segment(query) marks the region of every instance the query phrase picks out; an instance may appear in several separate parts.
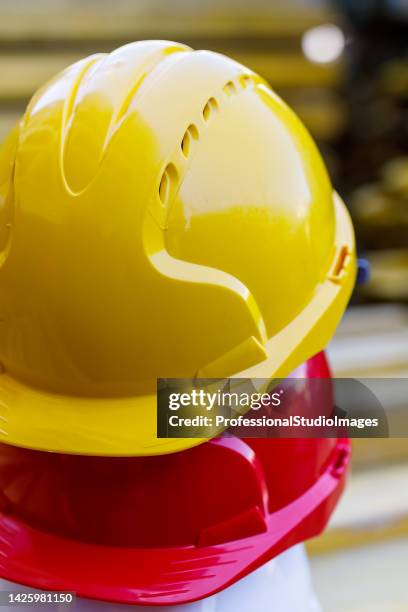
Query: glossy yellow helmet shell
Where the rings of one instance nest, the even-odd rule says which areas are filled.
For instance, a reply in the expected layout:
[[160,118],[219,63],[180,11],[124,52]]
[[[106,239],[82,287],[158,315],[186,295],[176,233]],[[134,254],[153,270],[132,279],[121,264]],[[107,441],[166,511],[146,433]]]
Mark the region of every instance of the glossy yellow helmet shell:
[[0,437],[8,443],[40,449],[88,454],[135,455],[167,453],[192,446],[203,440],[156,438],[156,377],[233,376],[270,377],[287,375],[301,362],[324,347],[333,334],[354,284],[355,257],[352,227],[343,202],[335,195],[318,151],[301,122],[257,74],[221,55],[162,40],[129,44],[108,55],[94,55],[69,67],[36,93],[19,125],[0,150],[0,364]]

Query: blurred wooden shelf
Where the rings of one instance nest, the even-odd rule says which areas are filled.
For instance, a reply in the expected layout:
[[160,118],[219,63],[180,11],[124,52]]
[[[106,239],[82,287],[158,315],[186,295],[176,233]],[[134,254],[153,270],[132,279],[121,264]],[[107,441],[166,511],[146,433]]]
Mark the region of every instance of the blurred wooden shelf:
[[26,100],[33,94],[36,89],[54,75],[72,63],[80,59],[81,55],[77,53],[61,53],[53,54],[0,54],[0,101],[19,100]]
[[382,438],[362,439],[353,439],[353,466],[355,470],[360,470],[370,468],[377,466],[383,466],[397,464],[403,462],[408,462],[408,438]]
[[360,307],[351,307],[347,312],[333,340],[328,349],[328,353],[333,372],[336,377],[381,378],[389,377],[393,378],[408,377],[408,308],[403,306],[371,305]]
[[309,27],[333,20],[333,13],[322,7],[305,6],[303,2],[284,2],[276,0],[272,3],[252,1],[249,10],[247,2],[235,1],[232,11],[230,2],[223,0],[193,3],[188,0],[180,0],[171,4],[164,0],[141,0],[130,2],[121,0],[107,2],[67,3],[53,2],[49,0],[38,0],[34,3],[3,2],[0,24],[0,37],[2,41],[42,41],[111,40],[145,38],[168,38],[178,40],[186,37],[216,39],[244,38],[274,35],[279,36],[297,35]]
[[408,463],[398,465],[356,472],[352,474],[345,492],[332,518],[328,529],[325,534],[310,541],[307,546],[311,554],[325,554],[381,542],[397,538],[408,537]]
[[396,331],[408,328],[408,307],[401,304],[370,304],[350,307],[346,312],[336,332],[335,340],[342,337],[346,336],[366,335],[375,332],[382,332]]
[[407,578],[408,556],[408,538],[404,538],[343,551],[330,555],[321,555],[312,559],[312,576],[319,600],[324,610],[330,612],[408,612],[408,597]]
[[279,88],[279,93],[285,101],[293,108],[300,118],[311,132],[315,138],[324,141],[330,141],[342,132],[347,122],[347,110],[341,98],[328,88],[319,90],[319,96],[308,96],[309,89],[305,88],[301,88],[285,89]]

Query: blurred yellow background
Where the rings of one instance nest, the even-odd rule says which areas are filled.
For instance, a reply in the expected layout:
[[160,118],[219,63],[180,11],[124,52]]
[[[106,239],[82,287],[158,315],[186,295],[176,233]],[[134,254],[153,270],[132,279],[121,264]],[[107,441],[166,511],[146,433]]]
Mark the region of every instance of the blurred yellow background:
[[[403,0],[339,0],[333,2],[298,0],[137,0],[0,0],[0,140],[18,118],[34,90],[56,72],[88,53],[112,50],[123,43],[149,38],[170,39],[226,53],[261,74],[298,113],[315,138],[330,169],[334,185],[349,204],[356,229],[360,253],[371,262],[371,280],[356,291],[352,304],[328,352],[336,376],[408,377],[408,119],[408,3]],[[405,579],[408,563],[408,440],[395,438],[390,440],[357,440],[354,445],[354,470],[350,485],[326,535],[310,543],[315,583],[325,611],[331,612],[388,612],[408,610],[408,588]],[[407,409],[408,399],[398,400],[390,394],[386,410]]]

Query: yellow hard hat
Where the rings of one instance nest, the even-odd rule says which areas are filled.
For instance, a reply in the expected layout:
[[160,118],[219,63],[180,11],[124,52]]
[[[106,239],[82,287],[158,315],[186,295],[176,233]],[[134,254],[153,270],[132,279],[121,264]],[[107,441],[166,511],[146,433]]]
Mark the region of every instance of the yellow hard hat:
[[21,122],[0,150],[1,255],[0,274],[0,438],[11,444],[39,449],[86,454],[117,455],[163,454],[202,443],[199,439],[158,439],[156,435],[156,377],[283,377],[327,344],[348,301],[355,277],[355,250],[352,226],[344,205],[333,190],[318,151],[302,123],[258,75],[222,55],[166,41],[148,41],[127,45],[108,55],[94,55],[69,67],[34,95]]

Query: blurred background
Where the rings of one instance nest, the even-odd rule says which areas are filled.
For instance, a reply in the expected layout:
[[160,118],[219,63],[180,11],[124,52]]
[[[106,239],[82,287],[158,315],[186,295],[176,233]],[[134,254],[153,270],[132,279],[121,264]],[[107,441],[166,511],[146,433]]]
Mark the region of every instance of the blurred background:
[[[296,110],[315,138],[329,168],[335,186],[349,206],[356,228],[359,251],[371,263],[371,279],[358,288],[329,352],[336,376],[407,378],[408,372],[408,0],[171,0],[0,0],[0,139],[17,119],[34,90],[53,74],[88,53],[111,50],[123,43],[146,38],[170,39],[226,53],[264,76],[278,93]],[[316,588],[326,612],[408,612],[408,440],[401,438],[354,441],[354,469],[349,488],[326,534],[309,545]],[[387,411],[407,411],[408,398],[398,396],[398,385],[391,385],[384,400]]]

